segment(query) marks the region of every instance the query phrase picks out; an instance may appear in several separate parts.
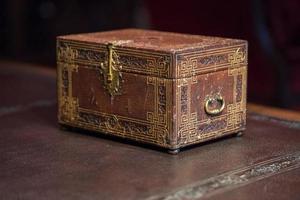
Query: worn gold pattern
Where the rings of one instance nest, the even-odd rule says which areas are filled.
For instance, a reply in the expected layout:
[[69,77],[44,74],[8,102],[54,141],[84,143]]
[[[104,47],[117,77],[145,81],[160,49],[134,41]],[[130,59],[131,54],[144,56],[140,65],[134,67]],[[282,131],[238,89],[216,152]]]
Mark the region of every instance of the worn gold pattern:
[[[146,121],[107,113],[103,113],[92,110],[81,108],[77,99],[72,96],[72,73],[77,72],[79,66],[83,68],[97,69],[102,74],[104,74],[103,65],[107,56],[107,49],[101,47],[93,50],[89,45],[68,41],[68,42],[58,42],[58,80],[59,106],[59,118],[61,123],[86,129],[99,131],[122,137],[126,137],[140,141],[144,141],[162,146],[168,147],[170,140],[169,136],[171,128],[171,114],[166,112],[170,107],[171,98],[169,90],[172,88],[172,81],[167,79],[156,77],[148,77],[147,84],[152,85],[155,91],[155,107],[154,112],[148,112]],[[149,54],[148,57],[142,52],[129,52],[120,48],[114,47],[113,57],[118,59],[114,66],[119,68],[122,64],[122,69],[128,72],[137,69],[137,72],[144,69],[147,72],[161,76],[168,75],[168,71],[171,59],[166,55]],[[63,91],[65,87],[63,76],[65,70],[68,74],[68,92],[68,97]],[[64,52],[76,52],[76,54],[68,57],[60,56],[63,55],[70,55]],[[149,59],[144,62],[137,64],[135,59]],[[131,65],[131,61],[136,64]],[[109,73],[106,69],[105,73]]]
[[[173,149],[207,140],[222,135],[228,134],[240,130],[246,119],[246,85],[247,47],[242,45],[227,47],[216,50],[211,49],[201,52],[176,53],[174,62],[172,56],[165,53],[153,52],[123,48],[116,46],[108,49],[105,45],[86,44],[81,42],[58,40],[57,51],[58,78],[59,117],[60,123],[128,138],[154,144]],[[80,101],[73,95],[72,78],[73,74],[78,72],[79,67],[97,70],[104,78],[104,85],[108,83],[115,78],[114,71],[120,79],[121,72],[147,75],[147,85],[154,88],[154,110],[148,112],[145,120],[96,111],[80,107]],[[196,111],[191,107],[192,87],[198,83],[196,74],[200,75],[212,72],[218,70],[227,70],[228,76],[233,78],[233,102],[227,104],[222,114],[200,120]],[[120,94],[119,83],[107,91],[113,95]],[[176,76],[184,78],[169,79],[173,73],[172,68],[174,64]],[[175,98],[175,108],[173,111],[173,98]]]
[[72,122],[76,120],[77,119],[78,107],[78,99],[74,98],[72,94],[72,73],[78,71],[78,65],[73,62],[74,60],[78,55],[78,51],[69,47],[58,47],[57,53],[58,75],[58,99],[59,109],[58,116],[59,114],[59,119],[64,119],[64,121],[68,122]]
[[[245,45],[241,45],[239,46],[233,46],[217,50],[213,50],[204,52],[191,52],[177,55],[178,66],[176,68],[179,74],[184,74],[187,76],[195,74],[195,73],[200,74],[207,73],[213,70],[221,70],[223,69],[228,71],[228,77],[233,76],[233,102],[227,105],[224,114],[202,120],[197,120],[197,112],[192,112],[191,101],[182,101],[177,97],[177,104],[182,106],[176,106],[177,110],[177,126],[178,142],[180,146],[184,146],[204,141],[217,136],[228,134],[238,131],[246,121],[246,80],[247,76],[246,72],[247,60],[246,58],[247,54]],[[179,96],[183,99],[191,99],[192,91],[191,89],[192,85],[197,83],[194,76],[193,77],[184,79],[178,79],[176,84],[178,85],[177,90],[177,96]],[[203,64],[203,58],[210,61],[204,62],[211,64],[206,67],[200,68],[195,67],[197,63]],[[237,85],[237,79],[241,76],[243,81],[238,82],[242,85]],[[186,112],[182,112],[182,108],[186,108]],[[184,92],[185,98],[182,92],[186,90],[189,92]],[[237,96],[239,96],[239,102],[237,102]],[[211,55],[212,59],[208,59]],[[219,55],[218,59],[215,58]],[[182,88],[186,88],[183,91]]]

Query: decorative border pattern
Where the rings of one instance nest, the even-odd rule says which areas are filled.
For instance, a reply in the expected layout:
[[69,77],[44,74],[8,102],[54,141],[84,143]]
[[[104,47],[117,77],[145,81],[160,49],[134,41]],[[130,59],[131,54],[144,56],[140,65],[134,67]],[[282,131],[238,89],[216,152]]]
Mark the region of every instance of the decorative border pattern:
[[246,167],[241,168],[206,179],[176,190],[172,192],[160,195],[153,196],[145,199],[148,200],[194,200],[204,198],[208,196],[211,196],[221,191],[227,191],[271,176],[298,168],[300,167],[300,153],[299,151],[292,154],[269,159]]
[[[206,73],[210,71],[222,70],[226,70],[230,65],[234,64],[240,64],[247,65],[247,59],[244,53],[247,47],[244,45],[237,45],[235,46],[224,47],[220,49],[216,49],[205,51],[197,51],[177,54],[176,57],[177,64],[176,71],[176,77],[189,77],[197,75]],[[230,53],[232,53],[238,49],[240,49],[238,54],[232,54],[231,57],[228,57]]]
[[[171,109],[171,100],[172,80],[162,78],[147,76],[147,84],[153,86],[155,93],[153,97],[155,107],[153,112],[147,112],[147,120],[140,120],[128,117],[113,114],[97,112],[97,111],[81,108],[78,98],[72,96],[72,79],[73,73],[77,73],[79,67],[82,67],[96,70],[100,70],[100,64],[106,57],[106,51],[105,46],[95,49],[88,45],[74,42],[58,41],[57,48],[58,82],[59,114],[58,118],[61,123],[77,127],[106,133],[117,136],[129,138],[143,142],[151,143],[159,146],[170,147],[170,133],[172,128],[171,119],[171,113],[166,111]],[[164,60],[164,56],[154,55],[157,56],[152,58],[145,63],[140,63],[141,69],[144,67],[148,69],[150,73],[155,73],[162,76],[167,75],[169,67],[171,60]],[[120,48],[116,48],[123,70],[131,62],[136,62],[136,54],[141,58],[148,57],[142,52],[133,52],[132,54]],[[142,64],[147,64],[152,66],[142,66]],[[128,56],[124,62],[124,55]],[[132,58],[128,57],[133,54]],[[154,70],[155,66],[158,68]],[[131,69],[128,67],[128,71]]]
[[[176,106],[177,120],[176,125],[177,123],[176,131],[178,135],[178,146],[181,147],[207,140],[238,131],[246,122],[246,93],[247,71],[247,47],[244,45],[239,45],[218,50],[214,50],[205,52],[194,52],[177,55],[177,65],[178,73],[188,76],[195,73],[200,74],[206,73],[208,70],[225,68],[223,69],[228,71],[228,77],[232,76],[234,81],[232,90],[233,94],[233,103],[226,106],[227,113],[222,115],[199,121],[197,118],[197,112],[191,112],[191,86],[197,83],[196,75],[189,78],[179,79],[176,80],[177,90]],[[195,68],[199,63],[203,65],[207,64],[207,67]]]
[[[160,146],[170,148],[177,148],[200,142],[239,130],[246,119],[246,70],[247,61],[246,57],[247,53],[246,46],[242,45],[216,50],[210,50],[206,52],[193,52],[176,55],[176,59],[177,63],[175,67],[183,74],[190,75],[205,73],[210,70],[225,68],[228,72],[228,76],[233,76],[234,80],[233,94],[234,100],[233,104],[226,105],[227,114],[205,120],[198,121],[196,112],[191,113],[191,86],[197,83],[197,77],[193,76],[188,78],[172,79],[160,78],[155,76],[169,77],[172,73],[168,70],[173,62],[171,56],[147,52],[124,49],[116,46],[115,50],[118,55],[123,70],[128,73],[137,72],[138,66],[147,75],[147,84],[153,86],[154,90],[154,112],[147,112],[147,117],[144,121],[124,116],[98,112],[81,108],[79,100],[72,95],[72,74],[78,72],[78,67],[89,68],[95,70],[100,70],[100,63],[105,61],[107,50],[105,45],[99,46],[71,41],[62,41],[58,40],[57,49],[58,79],[59,117],[59,122],[80,128],[84,128],[144,142],[151,143]],[[176,101],[176,110],[173,110],[172,103],[175,95]],[[173,111],[177,114],[176,122],[173,122]],[[208,66],[195,68],[199,64]],[[188,66],[187,63],[194,63]]]
[[[153,76],[163,78],[172,78],[172,71],[170,70],[172,61],[171,55],[166,53],[131,49],[127,49],[116,46],[115,45],[114,50],[118,56],[118,61],[119,66],[116,66],[123,72],[142,74],[148,76]],[[105,44],[101,45],[90,44],[72,41],[58,40],[58,52],[62,49],[70,48],[78,53],[72,58],[73,62],[78,65],[82,64],[87,65],[98,66],[102,62],[104,63],[107,57],[107,48]],[[64,53],[58,53],[57,58],[59,60],[71,59],[67,57]]]
[[[58,90],[58,118],[59,120],[64,119],[65,122],[70,123],[76,120],[77,120],[78,104],[78,99],[74,98],[72,94],[73,93],[72,88],[72,73],[74,72],[78,72],[78,65],[73,62],[74,60],[78,55],[78,51],[73,49],[69,47],[67,47],[63,49],[59,48],[57,52],[57,61],[58,59],[57,66],[58,64],[57,74],[58,86],[57,84]],[[64,58],[64,62],[61,62],[61,58]]]

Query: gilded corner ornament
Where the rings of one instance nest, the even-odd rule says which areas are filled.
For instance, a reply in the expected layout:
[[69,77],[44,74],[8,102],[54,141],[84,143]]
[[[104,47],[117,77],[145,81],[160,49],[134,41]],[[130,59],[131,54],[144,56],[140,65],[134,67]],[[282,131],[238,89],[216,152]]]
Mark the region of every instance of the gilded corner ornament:
[[233,66],[237,64],[244,62],[245,58],[246,60],[246,55],[243,51],[242,52],[240,48],[236,48],[238,49],[232,54],[229,54],[228,56],[228,60],[232,67]]
[[67,46],[58,46],[57,50],[58,66],[58,86],[59,96],[58,94],[59,100],[59,118],[64,120],[68,122],[72,122],[76,120],[77,119],[78,111],[78,99],[72,96],[72,73],[74,72],[78,72],[78,65],[74,62],[75,60],[78,56],[78,51],[70,46],[66,45]]

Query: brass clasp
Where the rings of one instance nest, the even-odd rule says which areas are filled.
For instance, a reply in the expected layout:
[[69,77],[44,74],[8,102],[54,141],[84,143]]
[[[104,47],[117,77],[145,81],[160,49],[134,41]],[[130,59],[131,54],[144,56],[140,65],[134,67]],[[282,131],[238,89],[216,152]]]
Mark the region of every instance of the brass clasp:
[[114,45],[111,43],[110,42],[107,46],[108,53],[107,56],[107,61],[101,63],[101,69],[100,71],[102,75],[103,73],[104,84],[104,88],[109,92],[110,96],[120,95],[121,93],[120,88],[120,84],[121,74],[119,71],[120,68],[121,70],[121,66],[119,64],[118,56],[116,53],[114,49]]

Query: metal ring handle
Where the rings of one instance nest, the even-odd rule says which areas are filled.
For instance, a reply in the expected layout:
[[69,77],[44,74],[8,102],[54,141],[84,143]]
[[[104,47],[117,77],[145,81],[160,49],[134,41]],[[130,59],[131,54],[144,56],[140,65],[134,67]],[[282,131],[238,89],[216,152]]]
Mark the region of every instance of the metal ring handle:
[[[225,101],[222,96],[219,95],[215,97],[209,97],[205,102],[204,109],[205,107],[205,112],[210,115],[217,115],[219,114],[224,110],[225,106]],[[213,101],[217,101],[221,103],[221,104],[220,108],[210,109],[210,105]]]

